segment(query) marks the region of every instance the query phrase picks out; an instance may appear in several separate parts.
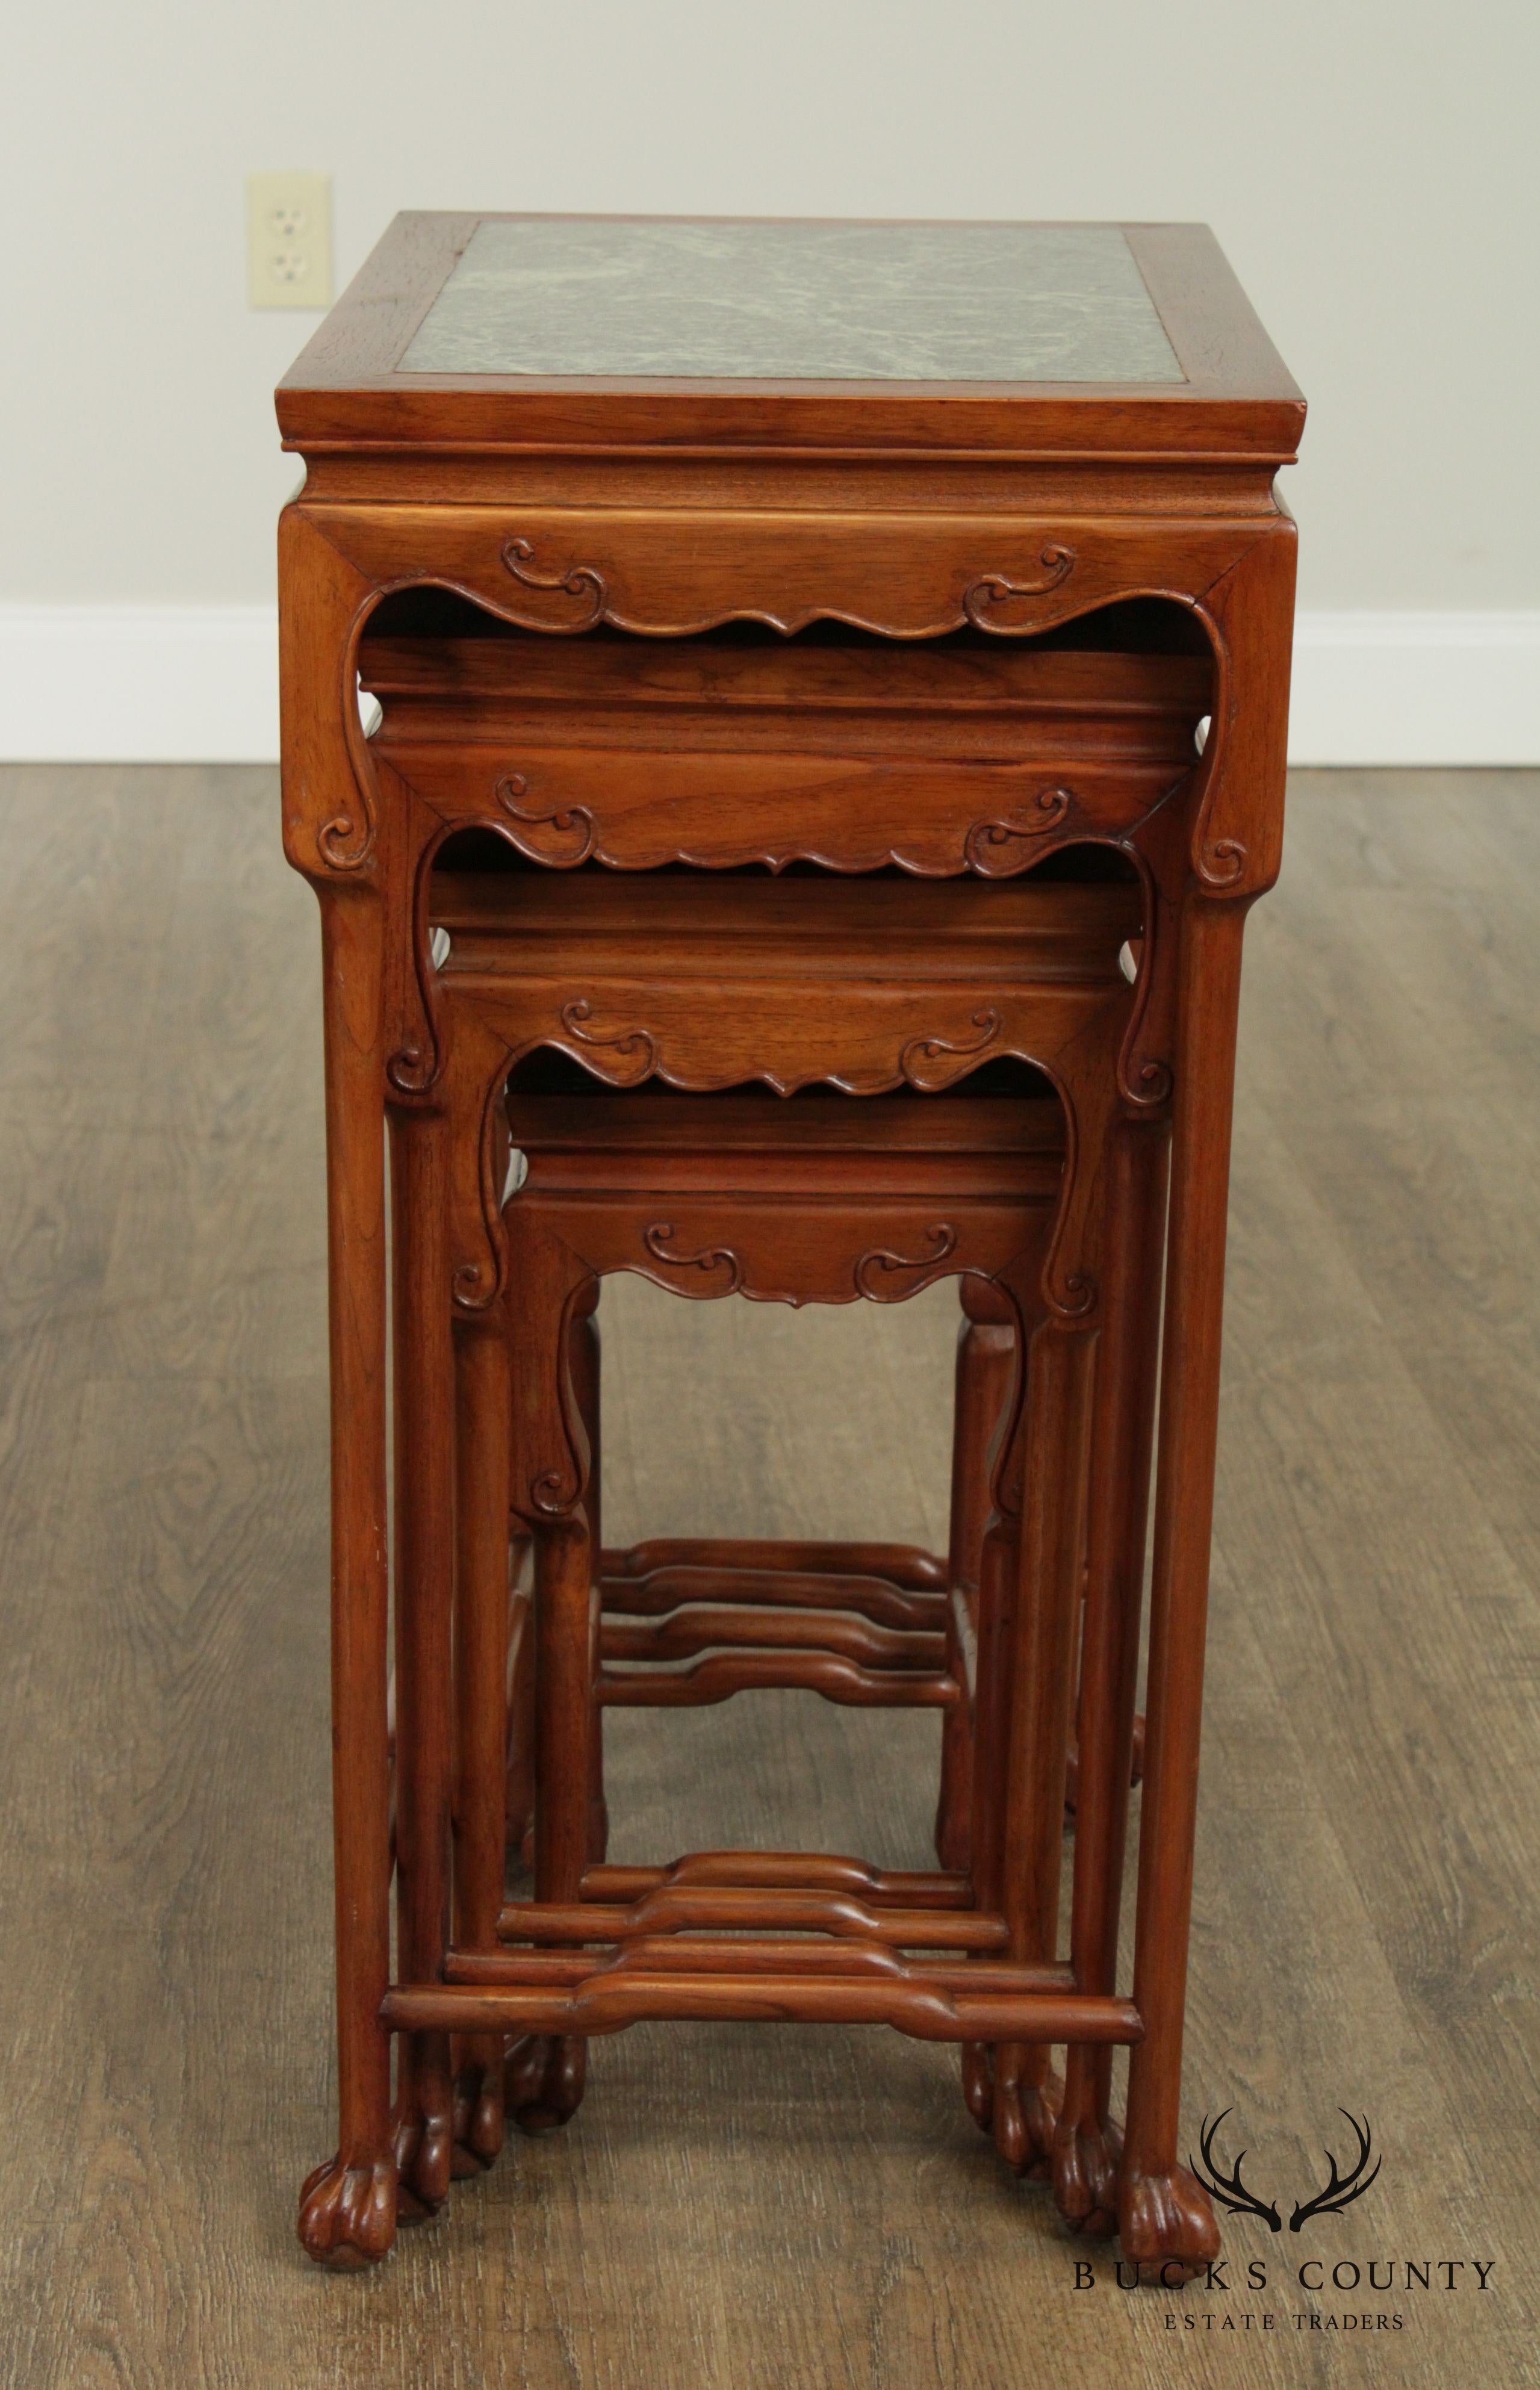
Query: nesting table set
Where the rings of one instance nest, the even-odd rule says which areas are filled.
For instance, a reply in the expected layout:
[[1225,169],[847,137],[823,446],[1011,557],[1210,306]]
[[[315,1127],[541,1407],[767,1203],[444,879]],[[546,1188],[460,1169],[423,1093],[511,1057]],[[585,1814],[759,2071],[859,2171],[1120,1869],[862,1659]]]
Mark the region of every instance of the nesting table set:
[[[362,2265],[497,2155],[507,2128],[559,2126],[581,2101],[587,2040],[648,2019],[873,2023],[960,2048],[963,2096],[1012,2168],[1046,2178],[1064,2220],[1169,2281],[1217,2253],[1212,2206],[1178,2158],[1183,2030],[1218,1391],[1229,1128],[1242,923],[1279,866],[1295,536],[1272,483],[1297,446],[1303,404],[1204,228],[402,216],[278,390],[279,425],[307,469],[280,534],[285,850],[322,904],[330,1279],[333,1727],[340,2139],[302,2194],[301,2239],[321,2262]],[[604,1545],[597,1308],[604,1276],[623,1269],[691,1298],[891,1303],[953,1278],[961,1300],[949,1549],[735,1539],[727,1488],[719,1537]],[[603,1711],[714,1702],[767,1686],[940,1714],[935,1849],[905,1870],[763,1845],[608,1864]],[[1117,1973],[1130,1786],[1142,1770],[1133,1980]],[[1129,2049],[1125,2125],[1112,2120],[1112,2056]],[[1148,1680],[1137,1684],[1151,1478]],[[1067,1952],[1059,1934],[1064,1850],[1073,1851]]]

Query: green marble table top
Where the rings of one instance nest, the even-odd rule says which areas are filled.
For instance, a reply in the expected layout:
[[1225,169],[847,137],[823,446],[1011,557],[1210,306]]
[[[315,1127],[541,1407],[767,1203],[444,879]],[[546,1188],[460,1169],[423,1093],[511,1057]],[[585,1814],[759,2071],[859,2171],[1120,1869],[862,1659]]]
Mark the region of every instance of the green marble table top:
[[398,364],[403,374],[699,379],[1181,384],[1185,378],[1122,229],[1103,225],[902,224],[530,216],[482,220]]

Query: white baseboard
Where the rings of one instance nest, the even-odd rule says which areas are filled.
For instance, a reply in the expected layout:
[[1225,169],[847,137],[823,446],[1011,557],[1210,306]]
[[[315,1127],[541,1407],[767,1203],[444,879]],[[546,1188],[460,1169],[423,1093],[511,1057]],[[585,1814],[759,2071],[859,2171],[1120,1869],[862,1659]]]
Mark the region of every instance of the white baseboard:
[[[271,763],[277,754],[276,618],[264,606],[0,605],[0,759],[15,761]],[[1318,766],[1540,765],[1540,610],[1499,612],[1303,612],[1297,626],[1290,739],[1290,761]]]
[[1303,611],[1296,621],[1289,757],[1297,765],[1540,765],[1540,611]]

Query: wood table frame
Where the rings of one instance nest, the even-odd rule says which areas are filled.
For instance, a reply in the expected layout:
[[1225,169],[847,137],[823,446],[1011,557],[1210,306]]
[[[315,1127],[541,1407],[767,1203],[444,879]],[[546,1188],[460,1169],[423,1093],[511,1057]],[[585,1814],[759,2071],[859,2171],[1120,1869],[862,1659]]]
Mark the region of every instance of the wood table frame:
[[[1132,2002],[1042,1988],[1038,2034],[1074,2041],[1066,2129],[1072,2159],[1104,2182],[1105,2133],[1075,2075],[1096,2074],[1098,2043],[1133,2041],[1125,2144],[1115,2166],[1117,2222],[1126,2255],[1153,2269],[1200,2264],[1218,2245],[1208,2200],[1178,2160],[1181,2056],[1217,1411],[1234,1046],[1244,915],[1279,867],[1295,540],[1271,482],[1296,447],[1303,406],[1208,237],[1193,227],[1136,227],[1130,240],[1187,378],[1178,388],[516,383],[401,375],[396,362],[474,219],[404,218],[279,392],[280,423],[310,476],[280,527],[285,852],[318,892],[323,921],[332,1399],[332,1620],[340,2139],[306,2187],[301,2229],[314,2255],[358,2264],[390,2246],[401,2191],[391,2110],[390,2036],[405,2027],[425,2040],[506,2022],[506,1997],[462,1985],[392,1993],[389,1900],[386,1107],[393,1111],[396,1217],[423,1224],[394,1257],[397,1333],[441,1364],[400,1380],[395,1432],[414,1461],[395,1537],[420,1701],[443,1677],[432,1662],[451,1605],[450,1557],[428,1530],[449,1502],[456,1459],[452,1416],[418,1397],[450,1377],[451,1311],[484,1308],[494,1266],[485,1249],[452,1255],[433,1024],[420,969],[418,874],[446,822],[378,774],[354,699],[359,643],[383,598],[411,585],[454,588],[504,621],[569,635],[600,620],[661,638],[741,618],[786,629],[830,616],[906,641],[966,624],[1022,639],[1121,598],[1155,596],[1184,609],[1207,640],[1215,673],[1212,727],[1188,802],[1114,833],[1147,875],[1154,935],[1144,1001],[1118,1067],[1124,1115],[1136,1126],[1170,1100],[1172,1125],[1143,1814]],[[448,1816],[407,1814],[398,1822],[418,1869],[417,1918],[446,1913]],[[1069,806],[1042,830],[1033,854],[1099,835]],[[1059,1363],[1072,1380],[1078,1333],[1051,1284]],[[407,1735],[449,1733],[438,1715],[403,1721]],[[493,796],[456,818],[494,818]]]

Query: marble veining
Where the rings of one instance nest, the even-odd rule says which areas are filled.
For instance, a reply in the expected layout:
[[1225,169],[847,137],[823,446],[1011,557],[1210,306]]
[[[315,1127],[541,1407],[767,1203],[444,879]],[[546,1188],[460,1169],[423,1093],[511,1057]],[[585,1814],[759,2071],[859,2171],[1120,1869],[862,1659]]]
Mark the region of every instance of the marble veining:
[[699,221],[533,216],[481,222],[400,362],[402,372],[497,375],[1179,383],[1185,379],[1123,233],[1116,225]]

